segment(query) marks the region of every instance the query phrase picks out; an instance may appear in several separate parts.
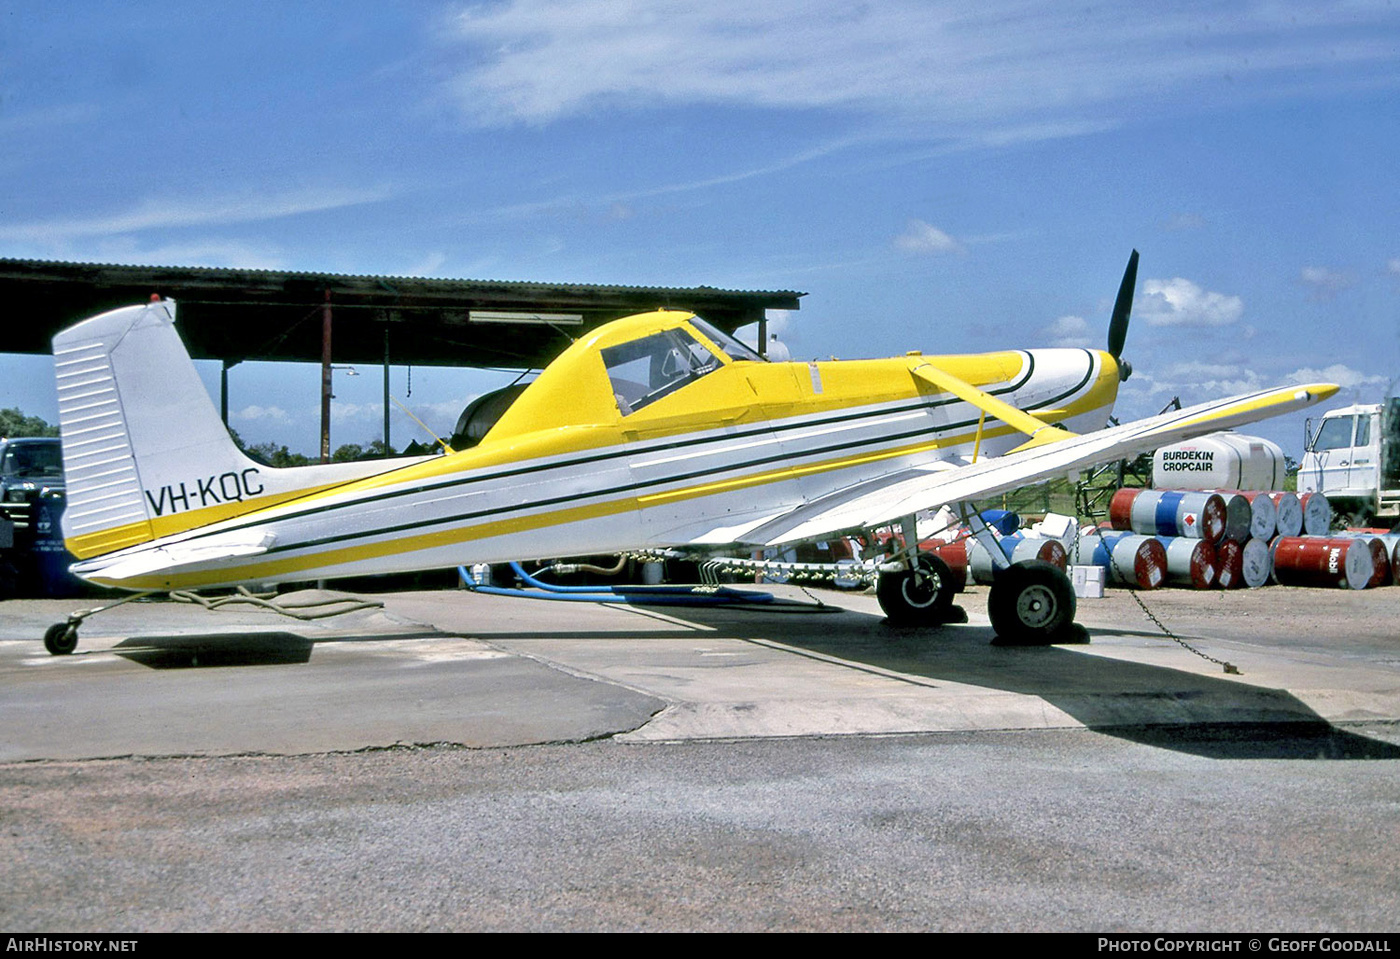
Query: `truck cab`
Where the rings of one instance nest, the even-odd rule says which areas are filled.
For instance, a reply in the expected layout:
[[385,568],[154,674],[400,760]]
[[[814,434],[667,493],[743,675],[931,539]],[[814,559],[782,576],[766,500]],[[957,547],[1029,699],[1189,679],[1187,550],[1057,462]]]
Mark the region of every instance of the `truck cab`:
[[45,491],[60,493],[65,489],[60,439],[54,437],[0,438],[0,502],[6,505],[30,503]]
[[55,502],[61,503],[65,488],[60,439],[38,437],[0,438],[0,597],[17,594],[38,596],[42,591],[38,583],[36,557],[48,539],[61,546],[56,537],[56,512],[51,512]]
[[1298,474],[1298,492],[1320,492],[1326,495],[1335,512],[1363,526],[1382,521],[1388,525],[1400,518],[1400,398],[1391,398],[1383,404],[1355,405],[1326,412],[1314,428],[1313,419],[1308,420],[1304,455]]

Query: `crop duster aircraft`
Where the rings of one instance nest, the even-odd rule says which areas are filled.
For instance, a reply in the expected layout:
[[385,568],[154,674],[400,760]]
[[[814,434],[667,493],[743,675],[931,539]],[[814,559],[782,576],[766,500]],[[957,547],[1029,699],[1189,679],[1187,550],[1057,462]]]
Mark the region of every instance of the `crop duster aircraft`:
[[[64,330],[53,339],[68,498],[63,527],[75,574],[91,582],[134,591],[167,591],[408,571],[539,557],[667,548],[733,554],[897,524],[907,534],[879,558],[878,599],[892,621],[946,622],[953,597],[947,568],[935,557],[917,554],[914,514],[946,504],[958,505],[978,536],[990,539],[974,501],[1186,438],[1295,410],[1333,395],[1336,385],[1318,384],[1263,390],[1105,429],[1128,364],[1121,358],[1138,261],[1134,250],[1111,318],[1108,349],[1039,349],[846,361],[770,362],[692,313],[660,310],[609,322],[573,343],[530,383],[475,447],[438,456],[277,469],[246,458],[221,422],[175,329],[175,302],[162,300],[103,313]],[[989,614],[997,634],[1009,642],[1044,643],[1064,639],[1074,616],[1074,593],[1062,571],[1035,563],[1003,564],[989,593]],[[45,643],[54,654],[72,652],[79,617],[51,627]]]

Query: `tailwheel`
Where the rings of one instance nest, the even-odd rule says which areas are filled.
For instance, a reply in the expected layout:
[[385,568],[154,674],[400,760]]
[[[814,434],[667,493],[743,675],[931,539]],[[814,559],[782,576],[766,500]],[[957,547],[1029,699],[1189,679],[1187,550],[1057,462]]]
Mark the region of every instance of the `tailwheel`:
[[49,653],[56,656],[70,654],[76,649],[78,641],[78,628],[76,623],[72,622],[55,623],[47,629],[44,636],[44,645]]
[[953,607],[954,581],[950,569],[942,559],[930,553],[920,553],[914,568],[880,575],[875,592],[881,608],[892,623],[911,625],[939,625],[958,619]]
[[1000,645],[1045,645],[1054,643],[1082,641],[1075,631],[1073,621],[1076,609],[1076,599],[1070,579],[1059,568],[1048,562],[1033,560],[1014,564],[998,572],[989,592],[988,614]]

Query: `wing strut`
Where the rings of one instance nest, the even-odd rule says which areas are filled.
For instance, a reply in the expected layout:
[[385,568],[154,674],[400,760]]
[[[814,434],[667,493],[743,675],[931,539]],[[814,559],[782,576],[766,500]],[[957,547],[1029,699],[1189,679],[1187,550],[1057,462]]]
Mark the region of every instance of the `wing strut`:
[[[910,364],[911,373],[945,392],[951,393],[986,413],[990,413],[1008,425],[1029,436],[1030,440],[1012,452],[1027,449],[1073,437],[1078,435],[1062,428],[1053,426],[1034,416],[925,361]],[[978,441],[980,446],[981,431],[979,427]]]

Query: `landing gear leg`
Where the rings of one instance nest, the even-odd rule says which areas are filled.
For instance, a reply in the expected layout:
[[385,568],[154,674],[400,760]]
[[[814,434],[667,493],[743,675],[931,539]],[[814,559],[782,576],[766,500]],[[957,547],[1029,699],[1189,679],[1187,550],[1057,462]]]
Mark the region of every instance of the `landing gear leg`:
[[989,592],[988,613],[999,645],[1045,645],[1057,643],[1085,641],[1085,631],[1073,622],[1076,609],[1075,593],[1068,577],[1053,564],[1037,560],[1013,564],[998,572]]
[[55,656],[71,654],[77,648],[79,626],[87,617],[123,604],[152,595],[161,591],[144,591],[134,593],[108,605],[72,613],[65,622],[54,624],[47,629],[44,635],[44,646],[50,654]]

